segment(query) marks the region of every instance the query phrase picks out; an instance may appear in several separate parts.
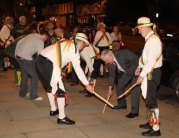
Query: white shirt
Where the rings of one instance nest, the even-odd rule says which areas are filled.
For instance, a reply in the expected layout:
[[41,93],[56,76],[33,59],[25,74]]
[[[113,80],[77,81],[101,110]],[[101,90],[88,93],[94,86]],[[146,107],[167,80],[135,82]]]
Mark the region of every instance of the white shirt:
[[[94,58],[92,58],[96,56],[96,54],[92,46],[91,45],[90,43],[89,46],[84,48],[80,53],[81,56],[85,61],[87,65],[87,67],[89,70],[89,72],[93,72],[94,68],[93,69]],[[86,70],[85,73],[87,73]]]
[[146,43],[145,44],[142,55],[143,60],[143,64],[142,65],[139,60],[139,66],[141,69],[142,67],[142,72],[141,70],[140,76],[144,77],[152,70],[153,66],[154,68],[158,68],[162,66],[162,55],[158,61],[157,62],[157,58],[162,54],[162,44],[158,36],[154,35],[150,36],[155,32],[151,31],[145,38]]
[[125,72],[123,68],[122,68],[114,56],[114,61],[115,63],[113,64],[116,64],[118,69],[119,70],[123,72]]
[[[74,43],[71,43],[70,48],[69,46],[69,50],[67,46],[65,50],[64,49],[64,48],[66,44],[66,42],[62,42],[60,46],[62,53],[61,57],[62,59],[61,58],[62,63],[61,64],[61,68],[62,68],[66,65],[68,64],[66,63],[72,62],[73,67],[77,75],[80,80],[84,85],[88,85],[90,83],[87,80],[85,75],[80,65],[80,57],[79,52],[77,47],[77,51],[75,54],[75,48]],[[47,47],[43,50],[41,51],[40,55],[41,55],[49,59],[54,65],[58,67],[59,66],[58,63],[57,57],[56,44],[52,44],[52,45]]]
[[[10,38],[9,35],[10,37],[10,32],[12,28],[12,26],[7,24],[3,26],[0,32],[0,37],[3,42],[5,42],[9,37],[9,40],[14,40],[12,36]],[[9,43],[8,42],[8,44],[9,44]]]
[[[112,43],[112,40],[110,34],[108,32],[105,32],[107,37],[108,37],[108,40],[107,39],[105,36],[99,41],[100,38],[101,38],[101,36],[103,35],[103,32],[102,31],[97,31],[96,35],[95,36],[93,44],[96,45],[98,41],[100,42],[98,44],[97,46],[99,46],[99,47],[103,47],[103,46],[105,47],[105,46],[109,46]],[[108,41],[109,40],[109,41]]]
[[118,39],[115,33],[113,32],[110,34],[111,36],[112,41],[117,40],[118,40]]

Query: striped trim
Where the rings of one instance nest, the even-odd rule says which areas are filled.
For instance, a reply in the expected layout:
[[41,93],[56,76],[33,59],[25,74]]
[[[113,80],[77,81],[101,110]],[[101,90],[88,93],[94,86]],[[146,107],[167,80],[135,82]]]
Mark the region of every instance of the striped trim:
[[56,45],[56,55],[58,64],[61,70],[61,63],[62,59],[61,54],[61,50],[60,43],[57,42]]
[[76,37],[80,37],[86,39],[88,42],[88,39],[84,37],[80,36],[76,36]]

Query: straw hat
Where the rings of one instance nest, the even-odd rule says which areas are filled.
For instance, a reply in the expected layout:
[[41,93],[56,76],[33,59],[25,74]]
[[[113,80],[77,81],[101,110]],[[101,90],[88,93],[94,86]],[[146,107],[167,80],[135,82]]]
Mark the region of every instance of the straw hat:
[[52,23],[48,23],[46,27],[49,29],[53,29],[54,28],[54,24]]
[[87,36],[83,33],[77,33],[76,35],[76,39],[80,40],[86,43],[87,46],[89,43]]
[[148,27],[153,25],[153,23],[151,23],[149,18],[145,17],[142,17],[138,19],[137,23],[137,27],[136,28],[144,27]]

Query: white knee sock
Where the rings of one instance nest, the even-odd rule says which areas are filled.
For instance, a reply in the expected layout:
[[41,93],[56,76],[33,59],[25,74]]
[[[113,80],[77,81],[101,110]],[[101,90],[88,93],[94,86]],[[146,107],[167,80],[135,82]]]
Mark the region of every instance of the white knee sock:
[[61,98],[57,98],[58,107],[59,111],[59,119],[61,119],[65,118],[65,113],[64,109],[65,105],[65,97]]
[[94,81],[94,83],[93,87],[95,87],[96,83],[96,79],[92,80]]
[[100,66],[100,75],[103,75],[103,68],[104,70],[103,66],[104,67],[102,63]]
[[[160,109],[156,108],[154,110],[156,117],[156,118],[159,123],[159,110]],[[155,131],[159,130],[159,124],[154,124],[153,127],[154,132]],[[153,116],[154,116],[154,115],[153,114]]]
[[51,109],[51,111],[56,111],[57,108],[55,102],[55,98],[53,94],[51,93],[47,93],[48,98],[50,103]]
[[5,68],[9,67],[8,66],[8,62],[6,60],[4,63]]

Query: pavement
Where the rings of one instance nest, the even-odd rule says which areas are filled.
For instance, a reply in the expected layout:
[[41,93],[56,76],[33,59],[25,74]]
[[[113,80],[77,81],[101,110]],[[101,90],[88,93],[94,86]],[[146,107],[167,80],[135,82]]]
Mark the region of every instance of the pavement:
[[[106,107],[105,113],[101,113],[105,104],[96,97],[91,97],[89,98],[83,96],[85,95],[78,92],[84,88],[80,85],[76,86],[70,86],[70,82],[65,82],[66,89],[69,96],[69,104],[65,110],[67,116],[71,119],[76,121],[76,125],[59,125],[56,123],[57,119],[57,116],[51,118],[49,115],[50,108],[46,93],[42,87],[40,80],[38,86],[38,95],[43,97],[45,99],[41,101],[35,101],[29,100],[29,97],[23,98],[18,97],[19,89],[14,82],[13,70],[9,70],[6,72],[0,72],[0,138],[61,138],[59,137],[68,138],[134,138],[142,138],[141,133],[147,131],[139,128],[139,124],[146,123],[147,120],[145,114],[146,109],[144,101],[141,96],[140,107],[140,112],[138,117],[131,119],[126,118],[125,115],[130,112],[130,94],[126,97],[128,106],[127,110],[113,110],[109,107]],[[158,100],[159,107],[160,111],[160,127],[162,135],[161,138],[179,138],[179,106],[177,105],[170,104],[166,102]],[[107,78],[99,78],[97,81],[97,85],[95,89],[96,92],[105,98],[107,93]],[[115,91],[113,97],[109,101],[111,104],[116,105],[116,95]]]

